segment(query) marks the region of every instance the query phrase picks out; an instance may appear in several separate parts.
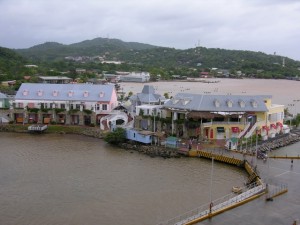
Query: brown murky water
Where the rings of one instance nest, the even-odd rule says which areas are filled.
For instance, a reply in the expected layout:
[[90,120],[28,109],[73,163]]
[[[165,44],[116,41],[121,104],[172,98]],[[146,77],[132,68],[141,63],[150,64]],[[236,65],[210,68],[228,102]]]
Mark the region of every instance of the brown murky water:
[[[101,140],[79,136],[46,134],[38,135],[7,133],[0,133],[0,224],[7,225],[54,225],[64,225],[103,224],[107,225],[124,224],[132,225],[139,224],[157,224],[177,216],[208,202],[210,197],[210,186],[211,164],[209,160],[194,158],[165,159],[159,158],[152,158],[135,152],[131,152],[109,146]],[[215,199],[230,193],[233,185],[240,185],[245,181],[246,173],[234,167],[215,162],[212,195]]]

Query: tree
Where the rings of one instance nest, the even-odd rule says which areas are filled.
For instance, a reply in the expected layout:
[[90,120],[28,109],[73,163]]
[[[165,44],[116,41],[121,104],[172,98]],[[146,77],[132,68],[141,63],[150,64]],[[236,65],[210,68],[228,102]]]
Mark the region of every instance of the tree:
[[125,129],[121,128],[117,128],[116,130],[107,134],[104,138],[105,141],[111,144],[117,145],[117,144],[125,142],[126,138],[126,133]]
[[169,99],[169,95],[166,91],[166,93],[164,93],[164,97],[167,99]]

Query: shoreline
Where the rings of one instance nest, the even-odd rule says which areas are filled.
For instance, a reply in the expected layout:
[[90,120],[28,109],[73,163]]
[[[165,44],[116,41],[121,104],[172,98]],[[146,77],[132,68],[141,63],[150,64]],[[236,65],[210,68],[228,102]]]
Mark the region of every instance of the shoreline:
[[[155,145],[145,145],[128,141],[124,142],[125,143],[120,143],[116,146],[121,148],[125,150],[134,150],[149,156],[153,158],[155,157],[172,158],[180,158],[181,156],[185,156],[189,157],[189,151],[183,151],[177,148],[169,148],[163,145],[159,146]],[[293,144],[300,141],[300,129],[293,129],[289,134],[285,134],[265,141],[260,142],[257,147],[258,152],[263,152],[268,153],[280,148]],[[48,129],[41,133],[48,134],[72,134],[85,136],[100,139],[104,139],[104,133],[100,131],[97,127],[68,126],[52,125],[48,125]],[[0,127],[0,132],[27,133],[31,133],[27,130],[30,125],[8,124],[2,124]],[[250,155],[254,155],[256,150],[253,146],[252,149],[230,150],[231,152],[239,154]],[[201,151],[210,151],[210,149],[214,149],[217,147],[212,144],[211,146],[205,146]],[[218,146],[219,151],[221,146]],[[225,145],[223,149],[225,151]],[[190,150],[195,150],[194,148]]]
[[[74,134],[101,139],[103,139],[103,134],[105,134],[98,129],[99,128],[93,127],[73,126],[68,126],[52,125],[48,125],[48,129],[41,133],[48,134],[52,133],[57,134]],[[31,124],[22,125],[16,124],[3,124],[5,125],[0,125],[0,132],[5,132],[24,133],[29,133],[28,128]]]

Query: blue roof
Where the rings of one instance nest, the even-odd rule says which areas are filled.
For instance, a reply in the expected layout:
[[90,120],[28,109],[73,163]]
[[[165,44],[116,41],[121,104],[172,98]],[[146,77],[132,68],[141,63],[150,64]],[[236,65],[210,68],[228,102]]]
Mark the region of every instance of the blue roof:
[[266,99],[270,99],[272,96],[262,95],[251,96],[241,95],[203,95],[199,94],[179,93],[173,98],[169,101],[164,104],[164,108],[169,108],[185,110],[192,111],[199,111],[222,112],[241,112],[241,111],[245,112],[249,111],[256,112],[264,112],[268,111],[267,107],[264,101]]
[[83,84],[55,84],[33,83],[23,83],[20,87],[15,97],[16,100],[40,100],[63,101],[96,101],[94,102],[101,101],[110,101],[111,99],[114,88],[114,85],[105,85]]
[[0,99],[7,99],[7,96],[4,94],[0,92]]
[[158,100],[164,101],[165,99],[165,97],[160,95],[161,94],[155,94],[155,90],[153,86],[151,85],[144,85],[143,89],[141,93],[137,93],[137,94],[130,97],[130,100],[135,101],[139,101],[143,103],[155,103],[160,101]]

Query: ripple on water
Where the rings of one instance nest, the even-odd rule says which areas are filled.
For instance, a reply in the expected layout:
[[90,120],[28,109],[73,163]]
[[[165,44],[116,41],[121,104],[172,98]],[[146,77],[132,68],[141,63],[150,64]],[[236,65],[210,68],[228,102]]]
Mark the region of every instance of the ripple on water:
[[[121,220],[123,224],[156,224],[188,211],[209,201],[210,191],[211,161],[197,158],[186,158],[172,159],[152,158],[136,152],[132,153],[107,145],[102,140],[72,135],[35,135],[0,133],[0,202],[0,224],[100,224],[119,224]],[[233,184],[238,185],[244,182],[245,173],[237,168],[215,162],[212,194],[215,199],[230,193]]]

